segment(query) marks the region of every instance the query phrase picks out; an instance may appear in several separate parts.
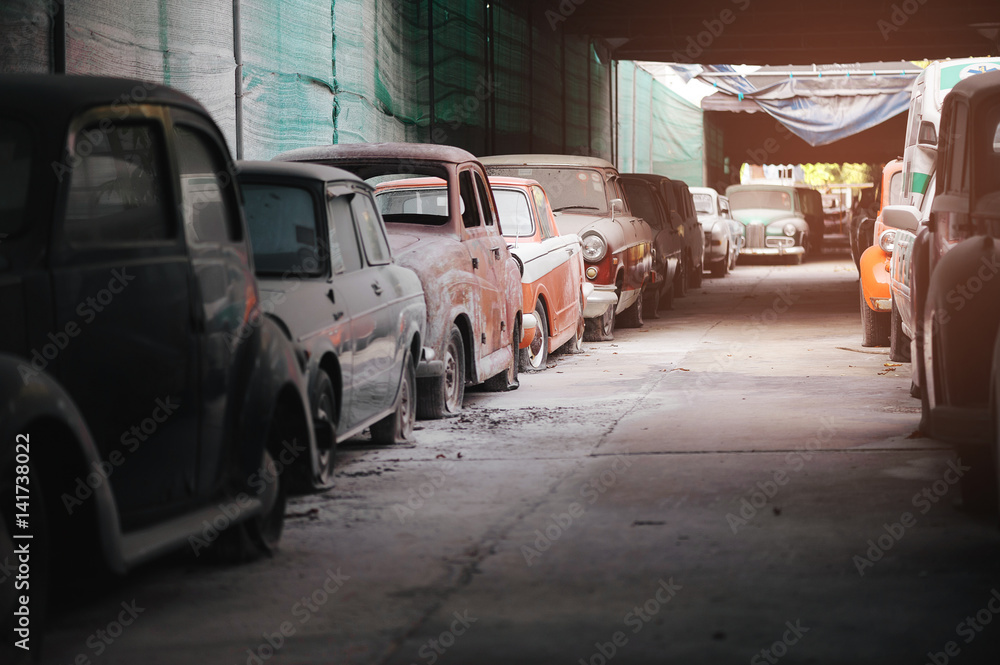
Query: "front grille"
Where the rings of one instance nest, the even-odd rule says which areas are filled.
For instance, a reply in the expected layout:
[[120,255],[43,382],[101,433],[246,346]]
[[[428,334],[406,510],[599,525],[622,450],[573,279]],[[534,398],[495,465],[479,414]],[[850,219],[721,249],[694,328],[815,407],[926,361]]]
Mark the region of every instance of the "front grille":
[[764,247],[765,239],[765,230],[763,225],[759,224],[751,224],[746,227],[746,234],[745,247],[750,248],[760,248]]

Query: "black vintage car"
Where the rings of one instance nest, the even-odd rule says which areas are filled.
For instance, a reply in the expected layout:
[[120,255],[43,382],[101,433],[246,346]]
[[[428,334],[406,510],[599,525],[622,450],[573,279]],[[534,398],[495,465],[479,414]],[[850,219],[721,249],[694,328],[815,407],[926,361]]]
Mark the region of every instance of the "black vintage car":
[[285,470],[310,463],[313,435],[302,371],[294,349],[273,321],[262,315],[231,158],[219,129],[196,101],[170,89],[146,83],[102,78],[0,75],[0,495],[0,561],[31,559],[28,587],[6,574],[0,581],[0,663],[17,662],[28,653],[14,644],[27,628],[28,648],[39,644],[50,570],[67,583],[96,573],[95,563],[120,573],[169,550],[188,546],[197,554],[208,548],[228,558],[246,558],[275,549],[284,520]]
[[418,361],[422,357],[426,309],[421,281],[415,272],[395,264],[386,236],[384,225],[373,198],[373,188],[355,175],[340,169],[317,164],[245,161],[237,164],[264,310],[278,318],[305,357],[321,464],[313,487],[322,488],[331,485],[335,444],[370,427],[373,440],[383,443],[402,443],[411,439],[416,410],[415,379]]

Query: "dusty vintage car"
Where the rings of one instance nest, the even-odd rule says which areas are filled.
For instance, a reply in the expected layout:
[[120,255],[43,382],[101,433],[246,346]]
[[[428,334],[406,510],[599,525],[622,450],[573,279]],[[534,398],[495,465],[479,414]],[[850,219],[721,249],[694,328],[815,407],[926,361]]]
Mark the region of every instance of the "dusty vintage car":
[[482,158],[490,176],[522,177],[537,180],[547,192],[561,232],[578,234],[582,239],[587,279],[595,288],[585,308],[586,338],[593,341],[611,340],[618,316],[620,326],[637,327],[643,322],[643,291],[651,282],[652,258],[652,232],[648,224],[632,215],[627,206],[618,171],[612,164],[600,158],[560,155],[503,155]]
[[321,464],[313,485],[320,489],[332,483],[335,444],[370,428],[372,439],[381,443],[403,443],[411,438],[416,409],[416,364],[422,355],[426,310],[420,280],[413,271],[396,265],[390,252],[381,216],[376,210],[372,187],[346,171],[317,164],[269,162],[241,162],[237,164],[263,308],[279,321],[304,357]]
[[0,561],[12,561],[17,536],[31,535],[30,589],[16,585],[13,574],[0,579],[1,662],[14,663],[26,652],[12,648],[14,611],[25,605],[31,614],[33,644],[39,644],[50,572],[66,573],[66,585],[106,567],[120,574],[156,556],[189,545],[198,553],[212,545],[226,559],[273,552],[280,537],[284,518],[286,469],[308,460],[313,433],[304,379],[293,347],[273,320],[262,315],[231,159],[222,134],[202,106],[184,94],[150,83],[95,77],[0,75],[0,311],[0,442]]
[[1000,101],[1000,70],[974,76],[958,82],[944,101],[941,114],[935,187],[924,195],[924,204],[932,197],[929,222],[921,227],[911,257],[911,295],[916,323],[915,370],[920,376],[922,413],[920,429],[927,434],[953,443],[970,470],[962,479],[963,500],[968,508],[997,513],[998,435],[997,422],[1000,381],[1000,247]]
[[819,253],[822,247],[823,223],[821,194],[809,187],[791,184],[752,183],[728,186],[726,194],[729,200],[733,217],[745,226],[744,243],[741,254],[753,256],[765,256],[792,257],[794,261],[800,263],[806,253]]
[[686,297],[688,286],[697,288],[701,285],[704,268],[704,240],[702,228],[698,220],[690,190],[686,183],[657,174],[628,174],[628,178],[642,178],[657,187],[665,204],[672,225],[683,239],[684,250],[681,257],[679,267],[675,275],[673,297]]
[[482,166],[471,153],[451,146],[389,143],[321,146],[299,149],[277,156],[276,160],[320,163],[344,168],[373,185],[413,177],[438,177],[446,188],[444,195],[423,193],[402,183],[377,188],[376,203],[384,219],[391,249],[398,264],[417,273],[424,289],[427,308],[426,352],[417,369],[418,417],[435,418],[460,412],[466,385],[484,384],[489,390],[507,390],[517,388],[518,352],[524,327],[534,324],[533,317],[522,317],[521,274],[498,227],[495,203]]
[[724,196],[720,196],[714,188],[702,187],[692,187],[690,189],[704,234],[704,264],[714,277],[722,277],[735,267],[743,241],[743,226],[732,218],[728,199]]
[[513,255],[522,265],[522,281],[524,309],[534,314],[536,325],[525,336],[521,353],[521,368],[530,371],[545,369],[549,353],[566,345],[571,352],[582,352],[584,325],[583,311],[594,286],[585,280],[582,246],[579,236],[560,233],[544,190],[536,181],[516,178],[490,177],[490,183],[497,204],[501,228]]
[[682,258],[685,252],[684,227],[678,215],[672,216],[657,184],[643,177],[630,174],[622,174],[622,181],[630,210],[649,224],[653,231],[653,269],[649,289],[650,293],[644,304],[645,312],[652,318],[656,318],[659,307],[672,308],[675,286],[679,271],[683,269]]
[[[898,159],[888,162],[883,169],[880,188],[880,209],[872,228],[872,236],[877,241],[862,252],[859,263],[860,281],[860,309],[862,325],[862,347],[881,347],[890,345],[891,327],[893,321],[899,322],[899,314],[892,315],[893,306],[889,282],[889,263],[896,231],[885,224],[881,209],[890,205],[898,205],[902,196],[902,160]],[[907,343],[904,353],[899,347],[900,338],[897,331],[897,345],[891,348],[890,359],[894,361],[909,361],[909,347]]]

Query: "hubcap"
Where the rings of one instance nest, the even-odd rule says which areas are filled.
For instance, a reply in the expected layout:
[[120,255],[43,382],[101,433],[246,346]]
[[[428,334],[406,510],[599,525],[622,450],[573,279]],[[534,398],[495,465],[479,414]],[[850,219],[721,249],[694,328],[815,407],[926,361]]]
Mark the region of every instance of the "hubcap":
[[449,344],[445,363],[446,365],[444,378],[446,395],[446,406],[449,411],[453,412],[457,410],[458,392],[458,382],[461,378],[457,375],[459,370],[456,352],[453,345]]

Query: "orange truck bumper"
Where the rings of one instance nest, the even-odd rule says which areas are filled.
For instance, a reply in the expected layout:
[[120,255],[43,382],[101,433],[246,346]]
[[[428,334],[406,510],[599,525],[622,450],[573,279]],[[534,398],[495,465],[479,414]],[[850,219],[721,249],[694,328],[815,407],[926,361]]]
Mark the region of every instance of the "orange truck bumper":
[[891,297],[888,265],[890,256],[883,251],[877,244],[866,249],[863,253],[860,260],[860,270],[863,299],[870,309],[877,312],[891,312]]

